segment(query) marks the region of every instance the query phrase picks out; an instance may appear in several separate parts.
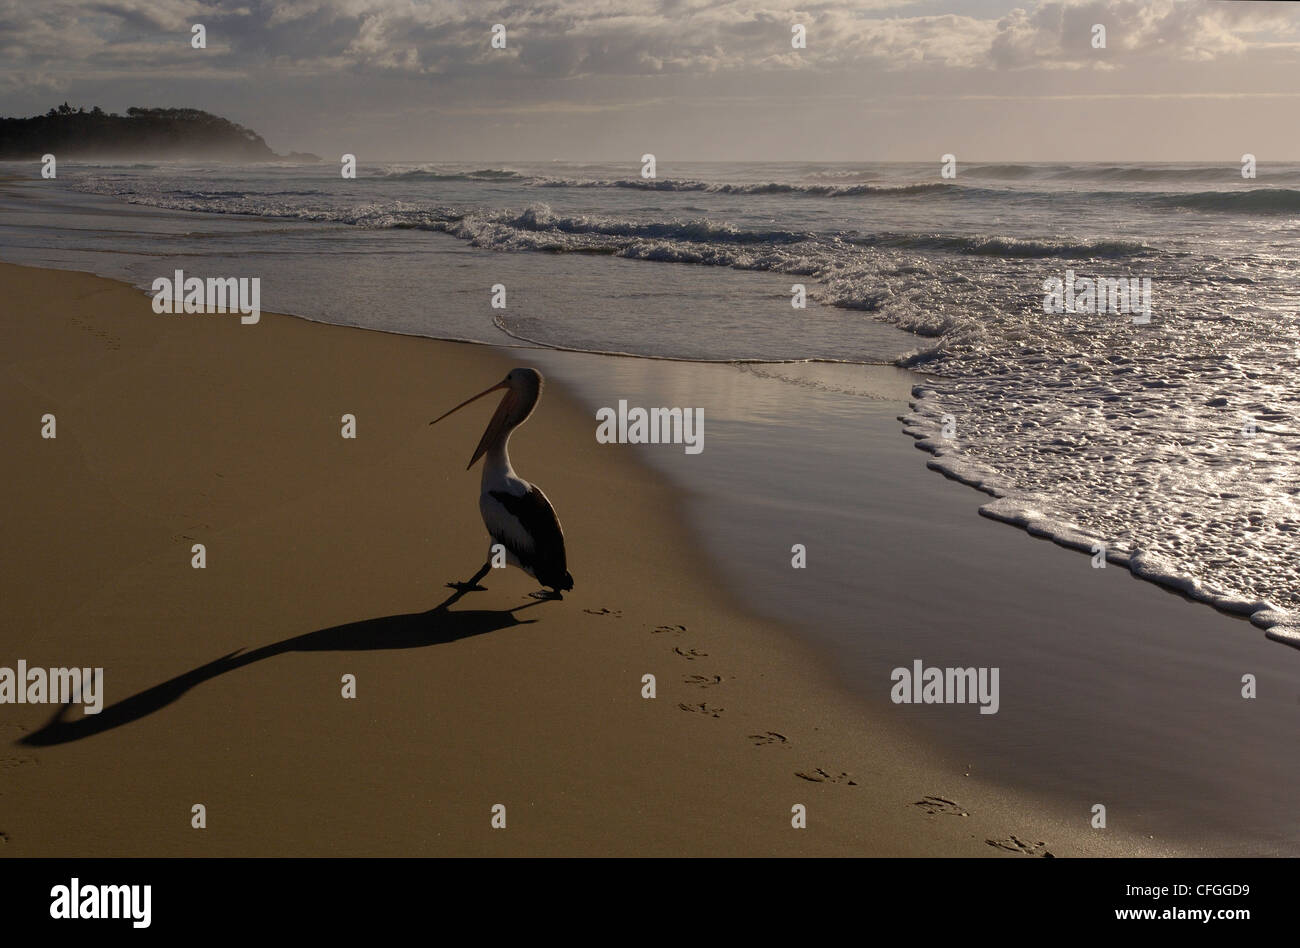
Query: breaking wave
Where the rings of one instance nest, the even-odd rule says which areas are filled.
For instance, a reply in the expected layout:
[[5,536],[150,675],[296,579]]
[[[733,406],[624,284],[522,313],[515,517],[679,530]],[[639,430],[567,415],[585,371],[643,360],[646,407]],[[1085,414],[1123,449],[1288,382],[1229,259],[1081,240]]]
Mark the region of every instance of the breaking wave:
[[1120,240],[1077,241],[1061,239],[1028,239],[997,236],[974,236],[934,234],[874,234],[851,239],[857,246],[886,248],[943,251],[971,255],[1013,258],[1114,258],[1155,254],[1155,249],[1139,242]]
[[1152,197],[1151,202],[1160,206],[1202,211],[1253,214],[1291,214],[1300,213],[1300,190],[1283,188],[1256,188],[1245,191],[1210,191],[1181,194],[1165,194]]
[[513,170],[492,168],[466,171],[442,171],[428,167],[412,169],[390,168],[378,172],[373,176],[402,180],[460,181],[525,180],[529,177]]
[[776,182],[736,183],[670,179],[602,179],[540,178],[533,181],[538,187],[551,188],[628,189],[633,190],[675,192],[700,192],[714,194],[757,195],[804,195],[818,197],[892,197],[950,193],[969,190],[954,184],[932,182],[890,186],[867,184],[799,184]]

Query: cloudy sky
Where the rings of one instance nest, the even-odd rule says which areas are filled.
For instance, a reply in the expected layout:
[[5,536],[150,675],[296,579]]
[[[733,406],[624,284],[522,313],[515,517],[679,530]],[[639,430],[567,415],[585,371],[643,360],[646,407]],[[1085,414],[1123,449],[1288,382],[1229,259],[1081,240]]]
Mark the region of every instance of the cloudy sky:
[[[932,160],[949,151],[962,160],[1238,160],[1244,151],[1266,160],[1300,159],[1300,3],[1175,0],[851,0],[789,3],[784,0],[343,0],[0,0],[0,115],[38,114],[63,101],[120,111],[129,106],[191,106],[213,111],[259,131],[277,151],[302,150],[332,157],[351,151],[363,160],[637,160],[645,151],[670,160]],[[190,48],[190,27],[206,26],[207,50]],[[493,24],[506,27],[506,49],[491,48]],[[806,27],[806,49],[791,48],[793,24]],[[1094,23],[1106,28],[1106,49],[1092,48]]]

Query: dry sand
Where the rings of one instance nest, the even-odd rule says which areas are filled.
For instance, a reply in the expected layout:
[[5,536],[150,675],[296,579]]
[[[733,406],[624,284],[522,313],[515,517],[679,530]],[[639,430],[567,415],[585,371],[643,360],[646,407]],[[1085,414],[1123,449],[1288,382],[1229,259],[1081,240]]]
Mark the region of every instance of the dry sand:
[[[1166,852],[1013,793],[956,772],[861,708],[792,634],[749,615],[716,578],[680,523],[680,497],[619,449],[595,443],[594,422],[555,384],[511,443],[517,470],[546,489],[565,525],[576,588],[557,603],[528,599],[536,584],[517,569],[489,573],[486,590],[452,598],[444,583],[471,575],[488,542],[477,509],[478,471],[464,468],[493,406],[487,399],[430,429],[429,420],[505,375],[510,355],[486,348],[331,326],[267,314],[250,327],[233,316],[157,316],[138,290],[94,276],[0,264],[4,308],[0,390],[5,492],[2,665],[103,666],[107,707],[95,717],[74,710],[52,726],[53,706],[0,704],[0,854],[28,856],[265,855],[1016,855],[1020,850],[1065,855]],[[43,414],[57,415],[57,439],[40,437]],[[791,828],[792,805],[807,806],[807,830]],[[340,437],[343,414],[357,416],[357,439]],[[507,829],[491,829],[492,806],[507,806]],[[207,568],[191,568],[192,544],[206,545]],[[207,829],[191,828],[192,805],[206,806]],[[356,699],[342,698],[341,676],[356,675]],[[641,697],[644,674],[657,676],[657,698]]]

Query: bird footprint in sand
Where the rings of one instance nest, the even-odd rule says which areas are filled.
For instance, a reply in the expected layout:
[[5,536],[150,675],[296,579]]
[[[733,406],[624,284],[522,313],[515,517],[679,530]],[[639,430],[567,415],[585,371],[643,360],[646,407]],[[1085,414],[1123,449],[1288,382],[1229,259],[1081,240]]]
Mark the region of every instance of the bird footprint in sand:
[[787,737],[776,732],[769,731],[762,734],[757,734],[749,735],[749,739],[757,746],[766,746],[770,745],[789,746]]
[[670,633],[675,634],[680,634],[687,631],[687,627],[683,625],[662,625],[654,629],[652,634]]
[[946,814],[964,817],[970,815],[967,811],[953,801],[938,796],[927,796],[913,804],[931,814]]
[[584,609],[583,611],[588,614],[600,616],[604,616],[606,615],[621,618],[622,614],[621,610],[612,610],[603,607],[599,609]]
[[674,647],[673,652],[688,660],[694,660],[701,657],[708,657],[708,653],[702,652],[695,649],[683,649],[679,647]]
[[15,769],[26,764],[33,764],[37,762],[36,757],[26,756],[15,756],[13,757],[0,757],[0,769]]
[[721,683],[724,679],[719,675],[708,676],[696,675],[684,677],[683,682],[690,685],[695,685],[699,687],[710,687]]
[[679,703],[678,706],[681,710],[696,713],[705,714],[714,718],[719,718],[724,709],[720,708],[709,707],[704,702],[697,705],[688,705],[684,703]]
[[808,781],[815,782],[842,783],[852,786],[857,786],[856,782],[848,778],[848,774],[842,772],[838,775],[834,775],[820,768],[807,772],[796,772],[796,776]]
[[1014,853],[1032,856],[1041,856],[1047,858],[1054,858],[1053,854],[1046,850],[1044,842],[1032,843],[1022,840],[1013,834],[1007,838],[999,840],[985,839],[988,845]]

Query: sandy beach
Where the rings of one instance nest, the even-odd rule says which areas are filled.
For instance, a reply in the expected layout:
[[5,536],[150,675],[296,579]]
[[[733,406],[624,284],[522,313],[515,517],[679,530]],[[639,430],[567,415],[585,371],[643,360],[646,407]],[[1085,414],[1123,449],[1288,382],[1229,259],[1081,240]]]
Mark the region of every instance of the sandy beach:
[[[511,353],[266,315],[253,327],[231,316],[156,316],[139,290],[95,276],[5,265],[2,389],[9,518],[4,532],[6,652],[0,664],[104,667],[105,709],[97,716],[32,704],[2,708],[1,853],[18,856],[258,855],[1083,855],[1172,853],[1164,843],[1089,830],[1085,819],[962,773],[849,698],[821,659],[782,628],[750,615],[713,571],[682,522],[683,498],[625,451],[596,444],[593,421],[561,385],[548,385],[539,410],[512,442],[518,469],[547,490],[565,524],[576,588],[560,602],[529,599],[534,582],[516,569],[488,575],[488,591],[456,595],[444,584],[467,578],[480,563],[486,539],[476,506],[479,473],[464,468],[490,410],[487,400],[431,429],[427,422],[509,370]],[[491,829],[493,805],[506,805],[507,829]],[[793,805],[807,807],[807,830],[791,828]],[[43,414],[57,416],[57,438],[41,438]],[[207,829],[190,828],[193,805],[206,806]],[[356,416],[357,438],[341,438],[341,416]],[[193,543],[205,544],[206,569],[191,567]],[[643,675],[655,675],[658,696],[642,698]],[[342,697],[342,676],[355,675],[356,698]]]

